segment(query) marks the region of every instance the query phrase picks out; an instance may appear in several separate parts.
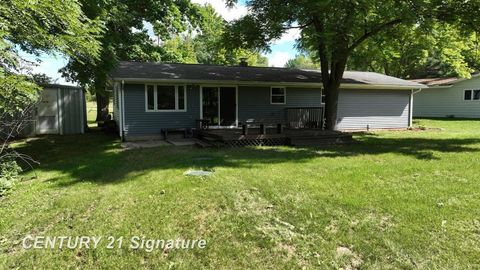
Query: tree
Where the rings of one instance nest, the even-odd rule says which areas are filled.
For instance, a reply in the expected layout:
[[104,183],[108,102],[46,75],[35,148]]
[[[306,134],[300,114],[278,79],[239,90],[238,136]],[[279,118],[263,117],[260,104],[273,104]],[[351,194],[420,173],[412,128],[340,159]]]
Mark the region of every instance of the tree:
[[360,70],[366,70],[383,73],[393,76],[407,79],[425,77],[448,77],[452,76],[469,77],[474,70],[478,70],[479,58],[478,43],[475,33],[465,35],[459,31],[458,27],[452,25],[442,24],[437,24],[428,29],[424,29],[416,26],[411,27],[403,26],[398,27],[396,32],[389,35],[380,34],[368,40],[360,46],[357,49],[351,56],[348,63],[349,69]]
[[[298,42],[300,47],[315,52],[320,64],[323,85],[326,95],[326,128],[331,130],[336,128],[339,88],[349,58],[355,50],[370,38],[382,34],[389,35],[397,32],[397,26],[412,26],[416,25],[427,28],[441,18],[451,23],[463,24],[469,30],[467,16],[460,17],[461,12],[467,10],[465,6],[457,3],[461,1],[432,0],[403,1],[385,0],[381,1],[373,0],[364,0],[356,1],[352,0],[324,1],[295,0],[253,0],[247,2],[250,13],[242,18],[230,24],[225,38],[236,42],[230,43],[246,48],[263,48],[268,50],[270,42],[281,37],[288,29],[297,28],[301,30],[301,36]],[[440,17],[439,10],[449,10],[448,16]],[[228,0],[232,5],[237,0]]]
[[35,74],[31,74],[32,79],[36,84],[41,85],[45,85],[54,83],[53,79],[45,74],[43,73],[33,73]]
[[164,42],[163,46],[165,53],[162,57],[163,61],[182,63],[195,63],[225,65],[237,65],[242,58],[246,58],[247,63],[251,66],[268,66],[268,58],[260,54],[258,50],[250,50],[238,48],[231,49],[227,49],[222,38],[226,26],[226,22],[215,10],[209,3],[202,6],[198,5],[199,18],[197,27],[190,29],[186,33],[182,33]]
[[78,81],[95,95],[97,103],[97,121],[104,121],[108,114],[109,95],[107,90],[108,75],[117,64],[119,60],[144,61],[160,61],[165,53],[164,49],[153,42],[144,27],[145,23],[150,23],[153,27],[155,34],[162,40],[166,40],[186,30],[189,25],[195,25],[198,15],[196,7],[187,0],[175,0],[159,1],[141,0],[137,1],[133,0],[122,1],[118,0],[81,0],[84,13],[92,20],[101,20],[105,26],[105,31],[99,39],[101,44],[101,50],[99,59],[94,59],[89,57],[70,59],[69,63],[62,70],[63,75],[72,81]]
[[309,55],[301,54],[297,56],[293,59],[289,59],[285,65],[286,68],[309,69],[318,69],[319,65],[313,61],[311,57]]
[[90,20],[84,16],[77,1],[49,0],[36,1],[10,0],[3,0],[0,4],[0,135],[0,196],[11,186],[20,168],[17,164],[16,160],[32,161],[30,158],[17,152],[9,146],[11,139],[17,136],[30,118],[40,89],[31,76],[21,74],[21,62],[26,62],[18,55],[18,49],[37,55],[43,52],[61,52],[73,58],[82,57],[89,57],[94,58],[98,55],[99,47],[96,38],[102,29],[96,20]]

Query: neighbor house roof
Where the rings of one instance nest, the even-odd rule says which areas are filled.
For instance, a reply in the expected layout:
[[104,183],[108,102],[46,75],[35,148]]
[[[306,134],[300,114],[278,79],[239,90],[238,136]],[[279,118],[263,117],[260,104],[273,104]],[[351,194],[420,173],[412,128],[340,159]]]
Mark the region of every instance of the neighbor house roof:
[[[447,86],[447,87],[452,85],[463,81],[468,80],[468,78],[448,77],[450,78],[430,78],[414,79],[409,81],[414,82],[426,85],[430,87],[438,87]],[[476,73],[471,75],[472,78],[479,77],[480,73]]]
[[[250,82],[279,83],[310,84],[317,84],[321,86],[322,78],[321,73],[317,70],[309,70],[269,67],[220,66],[219,65],[185,64],[153,63],[148,62],[120,62],[119,66],[110,74],[111,79],[131,81],[136,80],[194,82],[217,82],[221,81],[241,83]],[[369,72],[346,71],[342,80],[342,84],[347,85],[382,86],[386,86],[408,88],[421,88],[425,87],[424,85],[381,74]]]
[[427,78],[410,80],[410,81],[420,83],[429,86],[450,85],[449,84],[458,80],[458,78],[454,77],[450,77],[452,78]]

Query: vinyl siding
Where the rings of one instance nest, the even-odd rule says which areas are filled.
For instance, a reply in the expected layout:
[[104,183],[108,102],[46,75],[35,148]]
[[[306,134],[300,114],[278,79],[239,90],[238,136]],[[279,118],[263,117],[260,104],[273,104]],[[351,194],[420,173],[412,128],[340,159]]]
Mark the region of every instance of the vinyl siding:
[[199,86],[187,86],[187,108],[186,112],[146,112],[145,107],[145,84],[124,84],[124,95],[125,125],[124,129],[126,137],[131,136],[150,136],[161,135],[161,128],[191,128],[195,127],[195,120],[200,118],[199,90]]
[[270,104],[270,87],[249,87],[241,86],[238,88],[239,118],[239,122],[244,122],[249,119],[254,119],[255,121],[269,124],[282,123],[286,123],[286,108],[291,107],[319,107],[321,102],[321,89],[307,89],[286,87],[286,104]]
[[337,129],[364,129],[368,126],[373,129],[392,128],[407,128],[409,125],[409,108],[411,91],[385,90],[350,90],[342,89],[339,94],[338,117]]
[[[339,129],[358,129],[365,128],[368,124],[372,128],[405,128],[409,126],[409,105],[411,91],[377,90],[341,90],[339,102]],[[145,112],[145,84],[124,84],[125,103],[125,137],[159,136],[162,128],[192,128],[196,125],[195,120],[200,118],[200,86],[187,85],[187,112]],[[321,100],[321,90],[286,87],[286,104],[270,104],[270,87],[238,86],[238,119],[241,124],[250,119],[269,124],[286,123],[286,107],[319,107]]]
[[414,95],[413,110],[413,115],[416,117],[443,117],[452,116],[462,118],[480,118],[480,100],[466,101],[464,99],[464,90],[480,89],[480,78],[475,78],[458,83],[449,88],[433,88],[425,89]]

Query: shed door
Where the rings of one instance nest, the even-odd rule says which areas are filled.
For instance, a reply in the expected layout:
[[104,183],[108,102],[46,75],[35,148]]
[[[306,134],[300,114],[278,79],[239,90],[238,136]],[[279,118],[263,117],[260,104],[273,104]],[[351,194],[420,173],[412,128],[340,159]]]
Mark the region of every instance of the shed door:
[[56,89],[44,89],[41,95],[40,101],[37,105],[37,115],[36,128],[37,134],[59,134],[58,119],[58,93]]

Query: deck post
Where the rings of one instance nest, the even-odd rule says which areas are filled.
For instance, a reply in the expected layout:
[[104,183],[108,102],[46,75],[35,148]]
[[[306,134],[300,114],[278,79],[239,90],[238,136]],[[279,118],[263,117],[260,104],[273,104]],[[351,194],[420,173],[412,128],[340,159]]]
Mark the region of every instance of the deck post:
[[265,135],[266,133],[266,129],[264,124],[260,124],[260,134]]
[[283,127],[281,123],[280,123],[278,124],[277,125],[277,134],[282,134],[283,132]]
[[246,136],[247,134],[248,136],[248,126],[244,124],[243,126],[242,124],[242,135]]

